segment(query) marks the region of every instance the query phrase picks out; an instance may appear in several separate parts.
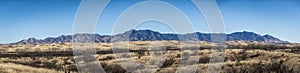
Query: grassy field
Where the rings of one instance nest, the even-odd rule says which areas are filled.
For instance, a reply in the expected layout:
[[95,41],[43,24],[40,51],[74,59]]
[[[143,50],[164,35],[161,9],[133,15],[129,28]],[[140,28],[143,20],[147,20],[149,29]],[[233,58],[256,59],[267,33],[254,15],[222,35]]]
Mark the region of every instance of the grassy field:
[[[98,60],[104,69],[107,73],[123,73],[127,71],[119,65],[117,63],[124,61],[130,60],[130,58],[117,59],[115,54],[112,53],[112,48],[124,49],[127,48],[129,49],[131,58],[142,64],[151,65],[139,70],[135,71],[136,72],[175,73],[175,72],[179,66],[180,60],[184,58],[194,59],[197,63],[197,73],[205,73],[208,67],[212,52],[211,47],[216,45],[215,44],[203,42],[189,42],[167,41],[139,41],[135,42],[100,43],[96,43],[95,46],[97,50],[97,55],[92,56]],[[227,42],[227,48],[224,55],[224,64],[222,67],[221,73],[300,73],[300,56],[299,51],[297,48],[298,44],[272,45],[267,45],[262,43],[252,42]],[[73,55],[71,43],[58,43],[54,44],[28,45],[2,45],[0,48],[0,73],[69,73],[76,73],[77,71]],[[154,45],[162,45],[159,47],[154,48],[157,49],[166,49],[166,52],[158,52],[160,57],[166,57],[164,63],[161,58],[157,58],[150,55],[154,52],[149,51],[149,48]],[[161,67],[157,70],[150,66],[157,63],[161,63]],[[190,49],[199,49],[195,52],[188,49]],[[184,55],[188,54],[191,56],[185,57]]]

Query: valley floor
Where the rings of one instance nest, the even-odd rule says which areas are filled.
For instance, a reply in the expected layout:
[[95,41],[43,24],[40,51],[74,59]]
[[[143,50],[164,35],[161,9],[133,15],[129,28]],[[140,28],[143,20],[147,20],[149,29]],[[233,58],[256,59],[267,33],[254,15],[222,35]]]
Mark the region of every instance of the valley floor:
[[[133,71],[139,73],[149,72],[164,73],[175,73],[179,66],[181,60],[184,58],[191,59],[187,62],[192,62],[196,61],[197,64],[189,64],[197,66],[197,73],[205,73],[208,67],[211,58],[212,50],[210,49],[202,49],[192,44],[183,44],[188,47],[183,47],[187,50],[181,50],[174,44],[179,44],[175,42],[163,42],[165,48],[168,48],[164,51],[157,51],[155,52],[147,50],[149,42],[140,42],[136,43],[131,43],[130,52],[125,55],[131,55],[131,58],[117,58],[115,54],[110,50],[112,45],[105,43],[98,43],[97,46],[98,51],[97,55],[89,56],[95,58],[98,63],[99,61],[101,65],[107,73],[124,73],[128,72],[122,67],[117,64],[132,59],[136,61],[136,62],[148,65]],[[33,45],[18,45],[2,46],[2,49],[9,49],[0,53],[0,73],[69,73],[67,72],[74,73],[78,71],[75,64],[75,61],[72,55],[70,43],[63,43],[59,44]],[[294,51],[292,53],[290,49],[261,50],[263,49],[226,49],[224,55],[224,63],[221,69],[221,73],[300,73],[300,54]],[[118,43],[117,48],[124,48],[123,43]],[[153,67],[155,63],[162,65],[158,68]],[[153,56],[154,53],[161,57],[165,57],[165,59],[157,58],[157,56]],[[193,50],[188,50],[192,48],[197,48],[197,51]],[[155,49],[161,49],[159,46]],[[129,65],[124,67],[130,67],[130,63]],[[183,72],[189,72],[188,70]],[[185,56],[187,54],[190,56]]]

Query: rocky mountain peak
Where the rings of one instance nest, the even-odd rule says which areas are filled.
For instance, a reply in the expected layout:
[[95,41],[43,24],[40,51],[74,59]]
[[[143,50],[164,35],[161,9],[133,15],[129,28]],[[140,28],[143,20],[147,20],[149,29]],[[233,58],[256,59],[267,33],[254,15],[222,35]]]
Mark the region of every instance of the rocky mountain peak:
[[[63,35],[56,37],[51,37],[39,40],[40,39],[31,38],[19,41],[20,42],[12,43],[13,44],[47,44],[54,43],[69,42],[73,41],[80,42],[108,42],[127,41],[153,41],[168,40],[195,41],[195,40],[202,41],[211,42],[211,35],[216,35],[213,33],[202,33],[198,32],[185,34],[170,34],[172,33],[164,34],[156,31],[148,30],[131,30],[120,34],[109,36],[109,35],[89,34],[81,34],[67,35]],[[244,31],[242,32],[235,32],[230,34],[226,34],[226,41],[253,41],[271,43],[289,43],[289,42],[281,40],[268,34],[266,35],[260,35],[253,32]],[[180,40],[179,38],[180,35]]]

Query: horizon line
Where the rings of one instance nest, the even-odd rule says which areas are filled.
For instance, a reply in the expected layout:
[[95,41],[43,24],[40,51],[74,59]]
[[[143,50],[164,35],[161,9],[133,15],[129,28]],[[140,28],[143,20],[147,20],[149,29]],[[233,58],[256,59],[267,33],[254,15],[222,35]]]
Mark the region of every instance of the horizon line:
[[[196,31],[194,32],[180,33],[169,32],[165,33],[167,32],[162,32],[157,30],[145,29],[130,29],[132,30],[128,30],[121,33],[107,35],[103,34],[95,33],[97,32],[93,33],[77,33],[67,34],[63,34],[55,36],[51,36],[40,38],[32,37],[24,38],[18,41],[14,41],[16,42],[23,41],[21,40],[26,40],[32,38],[39,40],[42,40],[48,38],[55,38],[61,36],[70,36],[78,34],[96,34],[102,36],[112,36],[125,33],[126,32],[134,30],[137,31],[149,30],[155,32],[157,32],[163,34],[189,34],[196,33],[211,34],[219,34],[221,33],[216,33],[204,32]],[[239,31],[227,33],[225,31],[226,36],[227,34],[231,34],[239,32],[248,32],[256,34],[263,36],[268,35],[270,35],[276,38],[279,38],[277,37],[276,37],[270,34],[259,34],[253,31],[249,31],[243,30],[244,31]],[[8,44],[13,43],[15,42],[11,42],[7,43],[0,43],[1,44]],[[292,43],[296,43],[298,42],[294,42]],[[280,37],[279,39],[281,39]],[[283,41],[285,41],[284,39]],[[288,42],[290,42],[289,40]]]

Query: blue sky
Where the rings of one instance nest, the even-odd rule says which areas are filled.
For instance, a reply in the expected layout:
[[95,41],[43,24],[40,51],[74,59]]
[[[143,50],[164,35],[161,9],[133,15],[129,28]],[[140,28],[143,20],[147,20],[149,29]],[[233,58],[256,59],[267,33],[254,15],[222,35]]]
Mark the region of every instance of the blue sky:
[[[48,37],[55,37],[61,35],[68,35],[72,34],[74,21],[76,14],[76,12],[80,4],[81,0],[0,0],[0,43],[9,43],[32,37],[36,38],[41,39]],[[300,25],[300,0],[217,0],[217,3],[224,18],[227,33],[237,32],[244,31],[249,31],[257,33],[262,35],[269,34],[284,40],[292,42],[300,42],[299,34],[298,33]],[[129,7],[134,4],[143,1],[141,0],[112,0],[112,2],[107,6],[99,20],[100,22],[97,26],[96,32],[100,34],[110,35],[113,27],[114,23],[120,14]],[[208,33],[209,31],[208,27],[203,18],[201,14],[194,5],[190,1],[186,0],[162,0],[169,3],[180,9],[191,21],[196,31]],[[161,23],[144,23],[137,27],[137,29],[151,29],[167,33],[172,31],[166,26]]]

